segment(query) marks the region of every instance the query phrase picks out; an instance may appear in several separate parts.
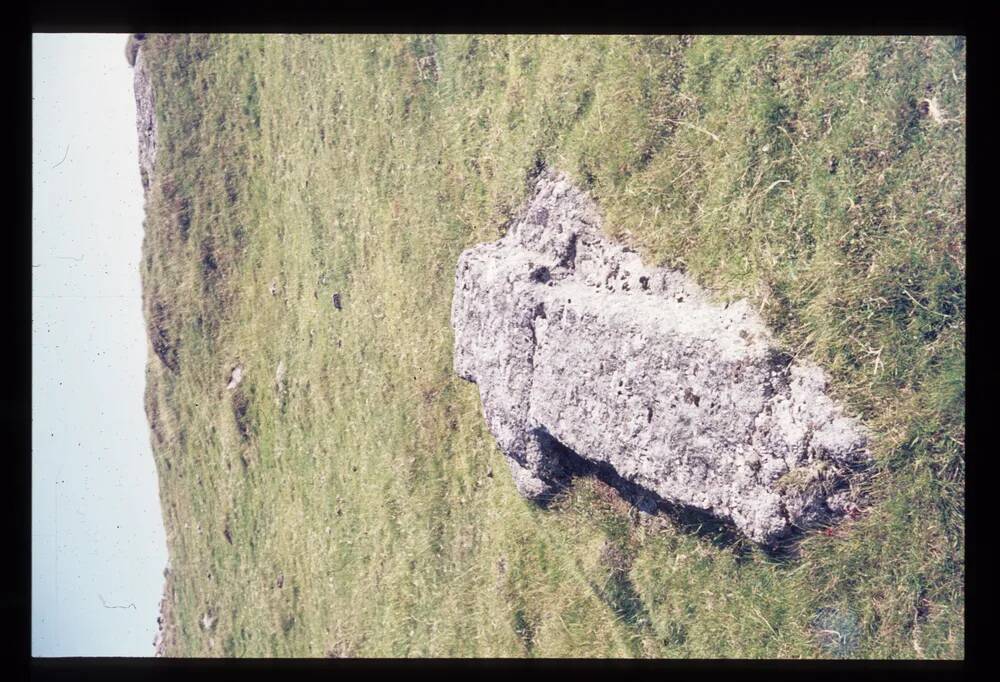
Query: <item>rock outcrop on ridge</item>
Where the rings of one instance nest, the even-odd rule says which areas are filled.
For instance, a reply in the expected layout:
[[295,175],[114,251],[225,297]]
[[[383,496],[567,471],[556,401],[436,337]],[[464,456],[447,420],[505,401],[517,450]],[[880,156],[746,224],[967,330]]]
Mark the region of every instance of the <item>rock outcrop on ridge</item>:
[[157,143],[157,125],[152,83],[143,54],[142,41],[135,41],[134,36],[130,36],[128,45],[133,54],[130,62],[134,70],[133,78],[137,117],[138,153],[142,186],[147,195],[153,176]]
[[698,509],[730,522],[752,540],[766,544],[842,513],[849,473],[868,459],[866,429],[825,395],[826,377],[821,367],[792,360],[778,349],[759,315],[744,301],[726,306],[716,305],[686,274],[643,265],[637,253],[602,238],[597,205],[562,174],[546,169],[540,175],[533,195],[503,239],[466,249],[458,261],[452,311],[455,371],[478,385],[486,421],[508,461],[519,493],[542,503],[577,473],[596,470],[618,482],[617,487],[644,511],[654,511],[661,502]]

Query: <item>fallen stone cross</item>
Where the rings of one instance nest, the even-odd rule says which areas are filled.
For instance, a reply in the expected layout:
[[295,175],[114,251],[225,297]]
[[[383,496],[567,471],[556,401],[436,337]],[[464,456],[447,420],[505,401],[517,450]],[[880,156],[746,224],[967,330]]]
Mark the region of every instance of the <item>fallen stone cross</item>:
[[457,375],[478,384],[486,422],[510,466],[516,487],[523,496],[543,502],[583,470],[600,471],[618,482],[620,490],[647,512],[664,503],[697,509],[728,521],[754,541],[770,544],[795,530],[828,521],[844,512],[850,473],[868,459],[866,430],[827,396],[824,370],[807,362],[794,362],[777,348],[762,320],[744,300],[727,306],[713,304],[707,294],[683,273],[643,265],[637,253],[603,238],[596,204],[562,174],[544,169],[527,204],[502,240],[470,247],[459,256],[451,316],[455,339],[454,364]]

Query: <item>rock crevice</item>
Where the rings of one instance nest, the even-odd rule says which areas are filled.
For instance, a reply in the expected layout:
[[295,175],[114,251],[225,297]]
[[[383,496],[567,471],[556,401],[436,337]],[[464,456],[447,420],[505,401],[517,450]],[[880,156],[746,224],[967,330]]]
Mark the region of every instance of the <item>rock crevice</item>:
[[468,248],[459,258],[452,310],[456,374],[478,384],[486,422],[508,460],[519,493],[543,502],[584,467],[598,468],[640,493],[636,498],[692,507],[729,521],[754,541],[768,543],[841,513],[836,501],[852,470],[867,459],[865,430],[827,396],[823,369],[782,354],[757,313],[744,301],[721,307],[683,273],[643,265],[637,253],[603,238],[596,204],[560,173],[547,169],[540,174],[532,197],[501,240]]

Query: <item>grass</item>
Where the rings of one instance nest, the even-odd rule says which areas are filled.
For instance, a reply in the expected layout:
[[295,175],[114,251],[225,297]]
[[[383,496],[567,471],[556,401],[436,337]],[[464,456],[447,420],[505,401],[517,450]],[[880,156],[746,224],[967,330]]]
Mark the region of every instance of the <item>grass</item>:
[[[175,633],[167,653],[184,656],[549,656],[963,658],[964,650],[965,40],[951,37],[299,36],[150,35],[143,48],[157,92],[160,148],[147,214],[142,276],[151,343],[147,400],[172,566],[168,588]],[[822,363],[832,375],[834,393],[872,427],[877,465],[867,484],[873,502],[861,517],[803,538],[797,557],[780,560],[745,546],[739,551],[669,520],[645,525],[595,480],[581,480],[547,511],[519,499],[481,414],[477,388],[453,375],[449,317],[455,262],[464,247],[495,238],[526,193],[528,172],[540,161],[562,168],[597,197],[610,235],[636,246],[648,261],[685,269],[722,299],[746,297],[763,312],[790,353]],[[236,364],[245,370],[239,388],[225,389]],[[206,612],[218,618],[208,632],[198,624]]]

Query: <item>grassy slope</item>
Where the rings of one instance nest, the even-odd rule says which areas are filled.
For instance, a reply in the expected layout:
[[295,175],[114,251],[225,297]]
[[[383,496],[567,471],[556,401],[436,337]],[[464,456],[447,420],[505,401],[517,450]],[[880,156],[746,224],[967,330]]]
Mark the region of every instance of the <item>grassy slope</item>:
[[[434,656],[963,657],[964,561],[965,49],[959,38],[902,38],[352,37],[151,36],[145,52],[156,77],[161,153],[147,220],[143,277],[153,346],[175,369],[151,355],[147,395],[173,569],[176,656]],[[762,309],[789,348],[831,370],[835,392],[873,426],[878,464],[869,514],[804,539],[800,558],[778,562],[754,550],[744,556],[673,524],[641,526],[594,482],[580,482],[553,511],[539,511],[518,497],[481,415],[477,389],[452,374],[449,317],[454,264],[462,248],[499,236],[504,219],[526,194],[525,177],[538,158],[563,168],[598,197],[611,234],[635,243],[650,260],[685,268],[721,296],[745,296]],[[843,646],[822,648],[817,629],[839,629]],[[224,389],[237,362],[246,372],[237,392]],[[197,626],[206,611],[219,618],[211,633]],[[923,100],[933,97],[945,120],[938,122]],[[275,380],[279,362],[288,370],[282,391]]]

